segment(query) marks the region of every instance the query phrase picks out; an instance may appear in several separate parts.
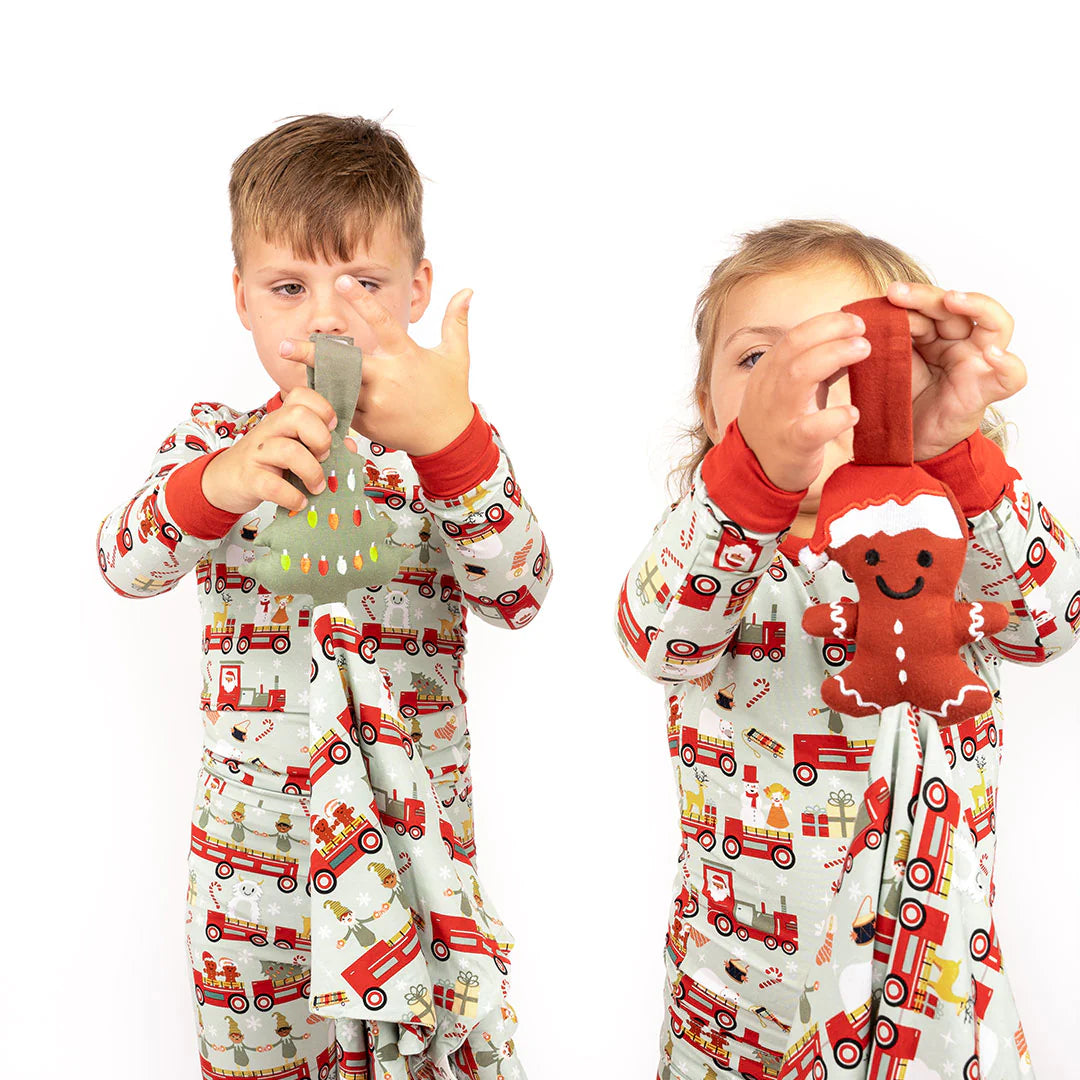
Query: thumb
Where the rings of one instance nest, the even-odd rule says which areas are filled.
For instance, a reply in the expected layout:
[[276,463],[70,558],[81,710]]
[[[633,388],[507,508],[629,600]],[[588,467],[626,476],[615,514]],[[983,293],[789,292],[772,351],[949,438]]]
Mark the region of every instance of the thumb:
[[442,325],[442,338],[444,350],[468,354],[468,311],[473,293],[473,289],[463,289],[454,295],[448,304]]

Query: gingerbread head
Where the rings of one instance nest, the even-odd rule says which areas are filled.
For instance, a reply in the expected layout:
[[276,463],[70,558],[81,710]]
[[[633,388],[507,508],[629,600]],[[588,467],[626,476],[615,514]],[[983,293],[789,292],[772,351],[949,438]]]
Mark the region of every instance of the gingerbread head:
[[815,605],[804,613],[803,626],[808,633],[856,641],[856,654],[848,667],[822,684],[822,696],[829,706],[848,715],[867,715],[906,701],[948,724],[989,709],[993,697],[983,681],[959,658],[960,648],[1008,625],[1008,610],[997,603],[960,603],[955,597],[966,556],[968,535],[966,519],[952,491],[914,462],[911,414],[911,342],[907,311],[878,296],[842,307],[864,319],[871,354],[848,369],[852,401],[861,413],[853,432],[854,460],[837,468],[823,486],[815,536],[800,552],[800,562],[814,571],[833,558],[843,567],[858,589],[859,600]]

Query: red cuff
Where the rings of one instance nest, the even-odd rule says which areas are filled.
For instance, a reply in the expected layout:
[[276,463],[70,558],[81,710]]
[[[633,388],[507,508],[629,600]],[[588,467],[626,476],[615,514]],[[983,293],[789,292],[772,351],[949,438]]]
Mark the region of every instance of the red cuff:
[[980,431],[976,432],[943,453],[915,463],[928,473],[948,486],[956,497],[966,517],[972,518],[997,505],[1007,485],[1014,479],[1019,479],[1020,475],[1007,461],[1000,447]]
[[225,511],[211,504],[202,492],[202,475],[211,460],[228,447],[222,448],[171,470],[167,475],[167,507],[175,523],[183,533],[202,539],[220,539],[229,532],[242,515]]
[[778,488],[766,475],[753,451],[745,443],[736,418],[729,423],[722,439],[707,452],[701,467],[701,474],[710,498],[721,506],[738,524],[751,531],[762,533],[778,533],[792,523],[809,488],[794,492]]
[[472,490],[493,473],[499,458],[499,450],[494,442],[490,426],[482,417],[474,402],[474,413],[470,424],[447,446],[433,453],[410,457],[422,486],[428,495],[443,499],[450,498]]

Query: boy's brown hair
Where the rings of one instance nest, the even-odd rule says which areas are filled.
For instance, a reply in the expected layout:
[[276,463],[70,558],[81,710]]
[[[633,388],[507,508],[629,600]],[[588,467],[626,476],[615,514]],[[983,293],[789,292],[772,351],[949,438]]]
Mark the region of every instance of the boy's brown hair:
[[[698,350],[698,368],[690,398],[693,410],[698,414],[698,404],[710,384],[717,329],[728,294],[740,282],[757,276],[823,263],[842,263],[853,267],[884,295],[890,281],[895,279],[934,285],[930,275],[914,258],[893,245],[839,221],[820,219],[786,219],[761,229],[740,234],[738,250],[716,265],[694,308],[694,327]],[[694,475],[712,444],[699,414],[696,423],[684,427],[680,435],[689,441],[690,450],[668,474],[668,484],[675,475],[678,485],[678,499],[687,492]],[[1008,446],[1004,418],[993,405],[987,406],[981,426],[981,432],[1005,450]]]
[[298,257],[311,261],[351,260],[360,239],[369,246],[376,228],[384,221],[396,229],[411,254],[414,270],[424,256],[425,243],[422,228],[422,179],[399,138],[376,121],[321,113],[291,118],[250,145],[232,164],[229,185],[233,253],[237,268],[243,273],[243,242],[246,235],[261,235],[266,242],[288,246]]

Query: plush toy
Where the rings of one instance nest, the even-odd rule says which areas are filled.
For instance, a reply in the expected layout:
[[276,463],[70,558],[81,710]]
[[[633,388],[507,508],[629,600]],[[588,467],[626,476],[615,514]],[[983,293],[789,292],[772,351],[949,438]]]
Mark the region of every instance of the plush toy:
[[914,462],[911,411],[911,340],[907,312],[882,296],[854,302],[841,308],[863,318],[871,354],[848,368],[852,402],[861,412],[853,433],[855,460],[838,467],[823,486],[814,539],[799,552],[800,562],[813,571],[835,558],[858,587],[859,600],[812,605],[803,614],[802,627],[815,637],[834,636],[857,642],[851,664],[821,685],[822,698],[833,710],[853,716],[870,715],[905,701],[948,725],[991,708],[992,695],[984,682],[961,661],[957,650],[1008,625],[1008,608],[993,602],[960,603],[955,597],[966,556],[968,534],[965,516],[951,490]]
[[362,353],[350,337],[312,333],[308,338],[315,343],[314,368],[307,367],[308,384],[331,403],[339,422],[331,432],[331,455],[322,464],[328,485],[316,496],[288,469],[283,477],[309,499],[304,511],[288,511],[279,506],[270,525],[259,533],[258,540],[270,547],[270,553],[254,561],[245,573],[274,594],[309,594],[316,606],[336,600],[344,601],[349,591],[388,584],[397,574],[405,552],[389,540],[397,525],[365,495],[364,460],[343,444],[361,387]]

